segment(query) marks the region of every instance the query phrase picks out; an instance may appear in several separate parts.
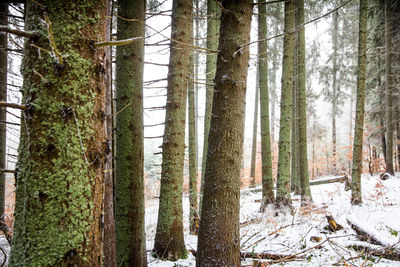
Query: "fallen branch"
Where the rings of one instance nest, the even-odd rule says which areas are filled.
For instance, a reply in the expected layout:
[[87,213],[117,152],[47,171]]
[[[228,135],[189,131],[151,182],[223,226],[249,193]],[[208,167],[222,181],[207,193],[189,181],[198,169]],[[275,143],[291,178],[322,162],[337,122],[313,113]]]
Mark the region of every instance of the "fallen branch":
[[382,232],[377,231],[373,228],[363,224],[364,223],[355,218],[347,218],[347,221],[351,228],[355,230],[359,236],[358,238],[362,240],[363,241],[367,241],[372,244],[379,245],[385,247],[389,247],[394,245],[392,244],[398,243],[397,239],[395,240],[390,236],[386,235]]
[[388,247],[384,247],[367,243],[363,242],[356,242],[352,244],[348,244],[347,247],[357,251],[359,252],[363,252],[363,255],[368,254],[373,256],[382,257],[386,259],[397,261],[400,261],[400,250],[396,248],[393,246]]
[[332,183],[340,182],[344,182],[348,179],[347,175],[342,175],[344,176],[340,176],[326,179],[314,180],[310,181],[310,186],[314,185],[318,185]]

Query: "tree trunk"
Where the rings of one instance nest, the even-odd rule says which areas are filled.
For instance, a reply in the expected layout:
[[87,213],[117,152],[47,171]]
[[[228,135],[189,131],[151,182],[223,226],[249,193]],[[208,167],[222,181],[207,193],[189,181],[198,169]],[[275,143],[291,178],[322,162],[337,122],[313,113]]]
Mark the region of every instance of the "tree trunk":
[[[250,181],[250,187],[255,187],[256,185],[256,179],[255,175],[256,169],[257,147],[257,138],[258,134],[257,130],[258,122],[258,112],[259,92],[259,81],[256,81],[254,108],[253,127],[252,149],[251,160]],[[259,80],[259,74],[257,71],[256,79]]]
[[[294,53],[294,33],[289,33],[284,36],[284,48],[283,57],[282,76],[281,99],[281,103],[280,107],[281,111],[280,121],[279,142],[279,156],[278,163],[277,188],[276,205],[291,205],[290,194],[290,124],[291,120],[292,96],[293,65]],[[285,1],[285,22],[284,31],[286,32],[293,29],[295,25],[294,0]]]
[[[201,212],[202,201],[202,197],[204,189],[204,180],[206,165],[206,160],[208,149],[208,137],[210,129],[210,125],[212,109],[212,104],[214,89],[214,80],[216,71],[217,53],[207,53],[206,58],[206,101],[205,105],[204,126],[204,138],[203,147],[202,164],[202,168],[200,196],[200,210]],[[219,24],[219,18],[220,12],[219,8],[214,0],[207,0],[207,49],[216,51],[218,48]]]
[[393,110],[393,87],[392,64],[392,27],[392,23],[393,17],[391,13],[390,0],[385,0],[385,45],[386,53],[385,51],[386,59],[385,67],[386,85],[386,143],[386,172],[394,176],[393,159],[393,141],[394,133]]
[[[111,136],[107,136],[106,104],[107,82],[104,67],[109,64],[105,48],[92,49],[90,44],[94,41],[105,40],[107,29],[106,17],[108,1],[103,0],[75,1],[35,1],[26,2],[26,30],[39,32],[39,38],[26,41],[22,69],[24,81],[22,102],[30,107],[23,111],[18,162],[14,233],[10,262],[10,266],[58,266],[65,265],[88,266],[102,266],[103,250],[103,210],[104,178],[106,159],[110,149]],[[38,46],[52,50],[53,57],[32,48],[33,41]],[[52,22],[47,22],[48,30],[42,19]]]
[[337,80],[338,66],[337,62],[338,54],[338,28],[339,24],[337,12],[333,12],[333,31],[332,35],[333,49],[333,70],[332,76],[333,74],[332,83],[332,108],[331,112],[332,120],[331,125],[332,123],[332,167],[331,174],[336,175],[337,171],[336,161],[336,149],[337,151],[336,142],[336,126],[337,104],[337,99],[338,95]]
[[[302,26],[298,32],[298,93],[298,112],[299,119],[298,123],[299,133],[299,168],[300,190],[301,198],[302,202],[308,202],[312,200],[309,181],[308,159],[307,144],[307,125],[306,102],[306,81],[305,36],[305,30]],[[304,24],[304,0],[297,0],[298,25]]]
[[[7,102],[7,73],[8,69],[7,54],[6,50],[7,48],[7,33],[2,33],[0,36],[0,101]],[[0,169],[6,169],[6,128],[7,128],[5,123],[0,123]],[[0,216],[1,220],[4,220],[5,204],[5,190],[6,174],[1,172],[0,177]],[[1,1],[0,6],[0,25],[7,26],[8,16],[7,18],[8,10],[8,4]],[[0,121],[6,121],[6,109],[2,108],[0,111]]]
[[364,117],[365,90],[366,70],[366,54],[367,24],[367,20],[368,4],[367,0],[360,0],[359,15],[359,33],[358,56],[358,64],[357,87],[356,114],[354,136],[353,164],[352,171],[352,179],[351,186],[352,192],[351,203],[357,205],[362,204],[361,177],[362,172],[363,150],[363,139]]
[[[274,190],[273,192],[274,184],[272,170],[271,143],[269,113],[269,103],[268,80],[268,58],[267,56],[268,42],[262,42],[258,44],[258,79],[260,94],[260,114],[261,136],[262,170],[262,206],[264,207],[269,204],[274,202]],[[262,4],[263,5],[258,5],[258,40],[265,39],[267,35],[266,10],[266,6]]]
[[193,0],[174,0],[172,10],[171,39],[177,42],[171,41],[171,46],[168,77],[167,98],[164,137],[162,146],[163,152],[160,195],[157,228],[154,246],[154,251],[159,257],[171,259],[175,260],[186,257],[187,254],[184,242],[183,230],[182,197],[183,171],[185,143],[185,130],[187,87],[190,47],[184,44],[192,43],[190,31],[192,31],[193,4]]
[[[143,130],[143,75],[144,41],[140,40],[127,45],[117,47],[116,70],[116,152],[116,182],[115,186],[116,196],[116,204],[115,211],[117,247],[117,260],[118,266],[147,266],[144,212],[144,203]],[[145,0],[118,0],[117,39],[120,40],[144,35],[144,22]],[[127,19],[136,19],[140,22],[127,20]]]
[[219,45],[219,51],[217,63],[217,71],[215,79],[215,88],[213,100],[213,115],[211,119],[209,138],[209,147],[207,156],[202,213],[198,243],[198,253],[196,257],[196,266],[240,266],[239,204],[240,194],[240,162],[243,146],[243,122],[249,52],[248,48],[244,46],[243,51],[237,52],[238,47],[249,42],[252,7],[252,0],[222,2],[224,12],[222,12]]
[[[196,126],[195,103],[195,86],[193,80],[198,76],[195,76],[195,68],[194,51],[192,51],[189,61],[190,78],[188,81],[188,100],[189,140],[189,204],[190,208],[189,221],[189,228],[191,234],[197,234],[198,220],[198,209],[197,186],[197,150],[196,133],[197,135]],[[190,31],[191,35],[191,39],[193,36],[193,31]]]

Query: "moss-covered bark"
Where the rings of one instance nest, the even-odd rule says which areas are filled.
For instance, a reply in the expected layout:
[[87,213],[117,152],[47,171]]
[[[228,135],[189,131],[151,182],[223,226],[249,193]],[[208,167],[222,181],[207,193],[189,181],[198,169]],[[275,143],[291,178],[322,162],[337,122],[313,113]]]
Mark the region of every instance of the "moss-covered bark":
[[[206,165],[206,160],[208,148],[208,138],[210,127],[213,94],[214,92],[214,79],[216,71],[217,53],[208,53],[206,56],[206,99],[204,121],[204,138],[203,147],[202,166],[201,171],[202,169],[200,196],[200,209],[201,211],[202,200],[202,196],[204,188],[204,180]],[[219,21],[220,9],[214,0],[207,0],[207,39],[206,44],[208,49],[215,51],[218,49],[218,45],[219,27],[220,23]]]
[[204,194],[196,260],[196,266],[240,266],[239,204],[240,192],[240,162],[243,146],[243,123],[247,73],[249,56],[249,50],[244,47],[242,52],[237,51],[238,47],[249,42],[250,36],[250,27],[252,8],[252,0],[241,1],[222,1],[224,13],[222,11],[219,44],[219,50],[213,100],[212,113],[209,136],[209,144],[205,174],[204,189]]
[[[188,103],[189,137],[189,203],[190,208],[189,219],[189,225],[190,233],[197,235],[199,222],[198,213],[197,181],[197,142],[196,133],[197,135],[196,126],[195,97],[195,91],[194,80],[196,79],[195,74],[195,69],[194,64],[195,60],[194,51],[192,51],[189,61],[190,78],[188,81]],[[192,36],[193,31],[190,31]],[[197,27],[199,25],[196,23]]]
[[192,29],[193,0],[174,0],[172,10],[171,39],[177,42],[172,41],[170,55],[168,81],[165,125],[164,136],[162,147],[163,151],[160,197],[157,228],[154,246],[154,251],[160,258],[176,259],[186,257],[187,252],[184,244],[182,215],[182,194],[183,172],[185,141],[185,130],[187,87],[187,82],[189,66],[189,57],[190,47],[184,44],[191,44],[190,33]]
[[[279,143],[278,174],[277,172],[277,188],[276,205],[291,205],[290,192],[290,131],[291,123],[292,93],[294,46],[294,33],[289,33],[284,36],[284,44],[282,73],[281,102],[280,107],[281,113],[280,120]],[[294,4],[294,0],[285,1],[285,27],[284,25],[285,32],[294,28],[295,24]]]
[[351,187],[352,191],[351,203],[356,205],[361,204],[362,200],[361,183],[363,148],[363,139],[364,117],[365,90],[366,70],[366,51],[367,29],[367,24],[368,0],[360,0],[359,13],[359,31],[358,54],[358,64],[357,87],[356,117],[355,122],[354,143],[353,156],[352,179]]
[[390,5],[391,3],[389,0],[385,0],[385,54],[386,58],[385,67],[386,89],[386,126],[387,124],[386,133],[386,172],[387,172],[393,175],[394,174],[393,155],[393,140],[394,134],[393,111],[393,86],[392,63],[393,48],[392,41],[392,37],[393,33],[392,22],[394,16],[392,14]]
[[[7,102],[7,69],[8,71],[7,62],[7,54],[6,50],[7,46],[7,34],[3,32],[0,36],[0,101]],[[0,169],[6,169],[6,124],[4,123],[0,123]],[[5,173],[0,173],[0,217],[4,216],[5,206],[5,181],[6,177]],[[7,26],[8,16],[7,18],[8,10],[8,3],[0,2],[0,25],[4,25]],[[4,108],[0,110],[0,121],[5,122],[6,120],[6,111]]]
[[[103,208],[104,176],[106,156],[110,151],[109,140],[106,129],[105,99],[107,85],[104,68],[108,59],[104,48],[95,50],[90,47],[92,41],[104,40],[106,33],[107,0],[64,1],[53,1],[37,0],[26,2],[26,30],[39,32],[38,38],[26,41],[22,69],[24,81],[22,92],[23,96],[23,103],[28,105],[28,109],[23,112],[18,164],[14,231],[10,262],[10,266],[56,266],[65,265],[88,266],[98,266],[102,264],[103,238]],[[42,21],[46,14],[51,19],[54,42],[59,52],[64,56],[63,65],[59,64],[55,58],[34,48],[32,44],[50,50],[48,30]]]
[[[298,153],[299,159],[299,169],[300,191],[302,202],[311,201],[311,194],[309,180],[308,160],[307,141],[307,132],[306,97],[306,61],[305,57],[306,53],[305,48],[305,30],[302,26],[298,32],[298,64],[297,68],[298,82],[298,111],[299,119],[298,123],[299,133],[299,149]],[[304,23],[304,0],[296,0],[297,16],[297,24],[300,25]]]
[[[117,47],[116,72],[116,107],[117,111],[116,122],[116,167],[115,200],[116,233],[117,243],[117,266],[146,266],[146,249],[144,211],[143,140],[143,75],[144,41],[140,40],[127,45]],[[117,39],[123,39],[144,36],[144,22],[145,0],[118,0]],[[132,21],[133,18],[140,21]]]
[[[271,143],[270,128],[269,103],[268,82],[268,53],[267,55],[268,46],[268,42],[258,43],[258,79],[260,94],[260,114],[261,136],[262,171],[262,207],[274,202],[274,184],[272,170]],[[265,39],[267,35],[267,26],[266,19],[267,21],[266,7],[265,5],[258,5],[258,40]],[[262,0],[258,1],[262,3]]]

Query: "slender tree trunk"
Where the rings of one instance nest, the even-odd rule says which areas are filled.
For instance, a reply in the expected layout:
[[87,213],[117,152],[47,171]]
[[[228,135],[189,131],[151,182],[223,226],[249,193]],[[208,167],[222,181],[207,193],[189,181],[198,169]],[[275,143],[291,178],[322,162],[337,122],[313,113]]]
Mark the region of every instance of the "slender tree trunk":
[[[290,124],[291,120],[292,96],[293,65],[294,53],[294,33],[289,33],[284,36],[284,48],[283,57],[282,76],[281,99],[281,107],[280,105],[281,113],[280,120],[279,143],[279,154],[277,180],[277,188],[276,205],[291,205],[290,192]],[[285,27],[284,31],[286,32],[294,28],[295,24],[294,4],[294,0],[285,1]]]
[[351,200],[352,204],[357,205],[362,204],[361,178],[362,170],[363,148],[363,138],[364,116],[365,89],[366,69],[366,51],[367,29],[368,0],[360,0],[359,15],[359,33],[358,56],[358,64],[357,87],[356,115],[354,135],[353,165],[352,172],[352,180],[351,184],[352,194]]
[[[2,33],[0,36],[0,101],[7,102],[7,73],[8,69],[7,58],[7,33]],[[0,169],[6,169],[6,124],[1,122],[0,127]],[[1,172],[0,177],[0,216],[1,220],[4,220],[5,204],[5,190],[6,174]],[[8,16],[8,3],[0,2],[0,25],[7,26]],[[6,109],[2,108],[0,111],[0,121],[6,121]]]
[[[117,266],[116,251],[116,233],[115,224],[114,181],[115,181],[113,152],[107,153],[105,168],[107,171],[104,172],[104,180],[105,185],[104,192],[104,256],[103,265],[112,267]],[[107,84],[106,99],[106,109],[107,119],[106,123],[107,135],[113,140],[113,109],[112,74],[112,46],[107,47],[106,54],[107,59],[105,67],[106,71],[106,80]],[[106,40],[110,40],[112,31],[112,19],[107,20],[107,27]],[[113,17],[113,5],[112,3],[108,10],[108,16]],[[115,141],[109,140],[110,150],[113,150]]]
[[[144,43],[142,39],[127,45],[117,47],[116,71],[116,107],[117,111],[116,122],[116,182],[115,186],[116,196],[116,206],[115,210],[116,216],[117,260],[118,266],[147,266],[144,212],[144,203],[143,128],[143,73]],[[144,36],[144,22],[145,0],[118,0],[117,39],[123,39]],[[135,19],[140,21],[133,21],[127,19]]]
[[[206,160],[208,149],[208,137],[210,129],[210,125],[212,110],[212,104],[214,89],[214,79],[216,71],[217,54],[213,53],[208,53],[206,57],[206,99],[204,121],[204,140],[203,145],[202,168],[201,184],[200,195],[200,210],[201,212],[202,198],[204,187],[204,179],[206,167]],[[207,0],[207,49],[216,51],[218,48],[219,24],[219,15],[220,13],[219,8],[214,0]]]
[[[298,123],[299,133],[299,172],[301,199],[303,203],[308,202],[312,200],[311,195],[309,180],[308,160],[307,143],[307,125],[306,102],[306,71],[305,30],[302,26],[298,32],[298,93],[298,101],[299,119]],[[298,12],[298,25],[304,24],[304,0],[296,0]]]
[[386,87],[386,143],[386,171],[394,176],[393,159],[393,141],[394,133],[393,110],[393,87],[392,64],[392,23],[393,17],[391,13],[390,0],[385,0],[385,37],[386,61],[385,65]]
[[[268,59],[267,55],[268,46],[268,42],[258,43],[258,79],[260,94],[260,114],[261,136],[262,170],[262,207],[274,202],[274,190],[273,192],[274,184],[272,170],[271,143],[269,115],[269,104],[268,81]],[[258,40],[265,39],[267,35],[267,26],[266,19],[267,21],[266,7],[265,5],[258,5]]]
[[339,24],[337,12],[333,12],[333,34],[332,38],[333,46],[333,71],[332,76],[333,74],[332,83],[332,115],[331,113],[332,119],[331,123],[332,125],[332,168],[331,173],[335,175],[337,173],[336,158],[336,149],[337,151],[336,142],[336,125],[337,105],[337,101],[338,93],[337,82],[338,66],[337,62],[338,54],[338,24]]
[[240,266],[239,204],[240,194],[240,162],[243,146],[243,122],[249,52],[245,47],[242,52],[237,51],[238,47],[249,42],[250,38],[250,31],[252,7],[252,0],[245,0],[241,1],[222,1],[224,13],[222,12],[216,77],[215,78],[215,91],[213,99],[213,115],[211,119],[204,189],[204,195],[196,261],[196,266]]
[[400,124],[398,121],[396,125],[397,139],[397,143],[396,141],[397,149],[397,157],[399,169],[400,167]]
[[[292,105],[291,136],[291,191],[295,191],[295,194],[300,194],[300,184],[299,161],[299,124],[298,101],[299,96],[298,93],[299,78],[298,73],[298,65],[299,57],[298,52],[299,48],[298,37],[298,31],[295,35],[294,54],[294,61],[293,66],[294,71],[292,93]],[[298,11],[296,7],[295,12],[295,22],[298,26]]]
[[[196,126],[195,103],[195,86],[193,81],[195,78],[195,68],[194,51],[192,51],[189,61],[190,63],[190,78],[188,81],[188,109],[189,131],[189,204],[190,208],[189,221],[189,228],[191,234],[197,234],[198,230],[198,225],[199,221],[198,214],[197,182],[197,150],[196,133],[197,135]],[[190,31],[191,35],[193,35],[193,31]]]
[[258,119],[258,112],[259,92],[259,80],[258,82],[259,77],[259,73],[257,71],[256,79],[257,79],[255,91],[254,111],[253,124],[253,129],[252,148],[251,161],[250,182],[250,187],[255,187],[256,185],[256,176],[255,178],[256,166],[257,146],[257,139],[258,131],[257,133]]
[[172,10],[171,39],[178,42],[171,41],[171,46],[169,66],[167,94],[166,113],[164,136],[162,148],[163,154],[160,195],[157,229],[155,238],[154,251],[160,258],[176,259],[186,257],[187,252],[185,247],[183,233],[182,194],[183,173],[185,140],[185,127],[188,73],[189,65],[189,58],[190,48],[186,44],[191,43],[191,37],[193,14],[193,0],[174,0]]
[[[104,176],[111,137],[107,133],[106,106],[107,82],[104,66],[109,65],[106,48],[91,49],[90,43],[106,39],[108,1],[102,0],[70,1],[50,1],[38,0],[26,2],[26,30],[38,32],[40,36],[33,41],[38,47],[51,47],[53,56],[46,53],[40,53],[31,46],[32,40],[26,41],[22,69],[24,84],[22,90],[23,98],[21,102],[31,107],[23,111],[16,183],[16,198],[14,232],[9,266],[101,266],[103,255]],[[49,29],[44,25],[43,20],[47,22]],[[69,56],[61,58],[60,54]]]

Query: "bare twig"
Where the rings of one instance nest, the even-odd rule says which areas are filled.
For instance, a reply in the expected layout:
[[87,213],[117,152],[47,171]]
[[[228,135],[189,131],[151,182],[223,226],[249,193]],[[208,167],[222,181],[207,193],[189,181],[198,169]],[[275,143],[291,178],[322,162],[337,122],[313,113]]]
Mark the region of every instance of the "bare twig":
[[24,31],[16,29],[14,29],[3,25],[1,26],[0,27],[0,32],[5,32],[19,36],[27,38],[33,38],[37,36],[38,35],[34,32],[28,31]]
[[135,41],[144,39],[144,37],[136,37],[132,38],[120,40],[110,41],[103,41],[95,43],[92,45],[94,48],[98,48],[106,46],[117,46],[126,45],[130,44]]
[[0,107],[6,107],[19,109],[23,110],[27,109],[27,105],[21,104],[9,103],[2,101],[0,101]]

